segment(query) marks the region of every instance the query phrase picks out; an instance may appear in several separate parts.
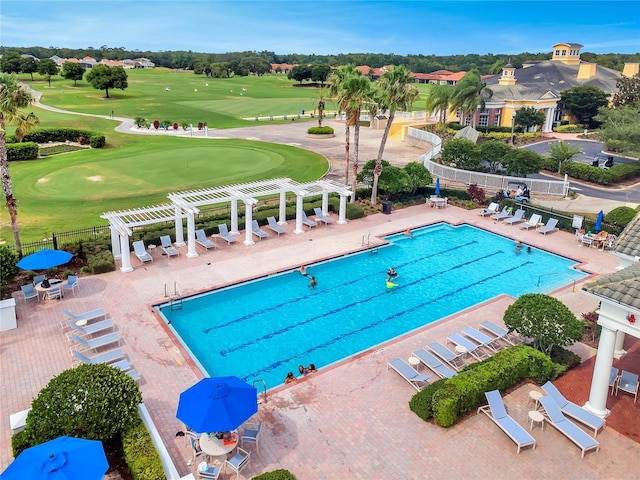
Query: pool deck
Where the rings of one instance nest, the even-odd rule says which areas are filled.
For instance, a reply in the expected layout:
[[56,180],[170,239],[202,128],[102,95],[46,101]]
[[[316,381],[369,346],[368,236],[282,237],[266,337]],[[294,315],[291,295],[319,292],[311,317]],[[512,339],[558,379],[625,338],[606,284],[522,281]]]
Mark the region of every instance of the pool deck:
[[[613,411],[607,427],[599,436],[600,453],[588,453],[583,460],[578,449],[552,427],[532,430],[539,447],[516,454],[515,445],[486,416],[472,414],[447,430],[424,422],[409,410],[408,403],[415,390],[392,370],[387,370],[387,361],[397,356],[407,358],[411,351],[435,340],[445,342],[446,335],[489,318],[501,324],[503,311],[515,300],[502,294],[496,298],[401,337],[269,393],[268,401],[260,405],[257,417],[264,422],[259,454],[252,453],[250,465],[240,474],[245,478],[284,467],[301,479],[351,478],[472,478],[579,478],[583,479],[628,478],[640,469],[640,444],[615,430],[616,411],[625,411],[625,423],[636,422],[631,431],[640,432],[640,408],[628,394],[608,398]],[[60,326],[62,308],[78,313],[103,306],[114,320],[131,364],[142,374],[141,389],[145,403],[181,475],[195,470],[186,464],[190,454],[185,438],[174,435],[184,427],[175,417],[178,395],[201,378],[153,313],[150,305],[164,301],[164,291],[176,282],[185,295],[297,267],[363,248],[362,240],[442,221],[472,224],[540,248],[577,259],[584,269],[597,275],[615,271],[617,259],[608,252],[577,246],[574,235],[563,231],[545,235],[506,225],[459,208],[435,209],[422,205],[394,211],[391,215],[377,214],[342,225],[321,226],[295,236],[293,221],[285,227],[289,233],[257,242],[252,246],[220,242],[215,252],[198,249],[199,257],[187,260],[184,246],[179,258],[167,258],[156,248],[153,263],[142,265],[133,257],[134,272],[124,274],[117,272],[81,278],[76,295],[45,303],[17,299],[18,329],[0,333],[0,373],[2,380],[2,400],[0,404],[0,472],[12,461],[9,415],[29,407],[31,401],[52,377],[71,366],[70,348]],[[582,367],[559,380],[562,391],[572,400],[584,402],[588,396],[594,351],[579,343],[575,348],[586,361]],[[528,430],[528,391],[537,387],[525,384],[504,396],[508,412]],[[580,282],[574,292],[571,286],[552,293],[577,314],[595,309],[598,302],[580,292]],[[637,353],[638,343],[629,346],[631,353]]]

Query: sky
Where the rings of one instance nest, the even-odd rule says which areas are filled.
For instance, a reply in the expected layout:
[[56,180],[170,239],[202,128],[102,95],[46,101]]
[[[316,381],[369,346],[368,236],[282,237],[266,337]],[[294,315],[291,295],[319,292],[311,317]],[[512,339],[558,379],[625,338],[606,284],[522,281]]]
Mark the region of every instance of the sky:
[[71,0],[2,0],[0,4],[0,46],[19,47],[33,46],[79,48],[122,47],[126,50],[155,51],[190,50],[195,52],[220,53],[239,51],[270,51],[280,55],[292,53],[326,55],[344,53],[365,53],[442,55],[548,53],[558,41],[583,44],[582,52],[601,53],[640,53],[640,0],[607,1],[587,0],[562,0],[553,2],[530,0],[511,1],[441,0],[405,0],[383,1],[361,0],[239,0],[229,1],[207,0],[130,0],[126,1],[94,0],[75,1]]

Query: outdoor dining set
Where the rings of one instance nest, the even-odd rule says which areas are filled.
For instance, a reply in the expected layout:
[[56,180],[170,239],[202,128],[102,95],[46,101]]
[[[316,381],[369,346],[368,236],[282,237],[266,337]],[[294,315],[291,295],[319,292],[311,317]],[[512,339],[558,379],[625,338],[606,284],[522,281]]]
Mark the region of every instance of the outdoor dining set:
[[[34,275],[32,284],[21,285],[21,289],[25,303],[28,299],[35,298],[45,300],[57,299],[59,300],[63,298],[65,292],[70,292],[75,295],[75,290],[79,285],[77,276],[73,275],[69,275],[65,281],[56,278],[50,279],[43,274]],[[40,271],[48,269],[68,263],[73,257],[73,254],[60,250],[43,249],[33,254],[26,256],[15,265],[23,270]]]

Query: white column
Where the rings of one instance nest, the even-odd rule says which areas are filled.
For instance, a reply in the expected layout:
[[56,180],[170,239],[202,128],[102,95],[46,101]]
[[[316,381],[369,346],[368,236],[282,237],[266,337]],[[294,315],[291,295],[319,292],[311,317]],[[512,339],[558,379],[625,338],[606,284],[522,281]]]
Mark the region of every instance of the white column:
[[327,216],[328,214],[328,192],[323,192],[322,197],[322,211],[323,215]]
[[249,201],[245,201],[245,239],[243,243],[246,245],[254,245],[252,229],[252,213],[253,203]]
[[293,233],[297,234],[301,234],[305,233],[303,227],[302,221],[303,205],[303,199],[302,195],[296,194],[296,227]]
[[617,331],[616,336],[614,355],[615,358],[618,359],[622,358],[627,352],[625,351],[623,347],[625,338],[625,333],[621,331]]
[[346,217],[346,213],[347,195],[341,194],[340,195],[339,216],[338,222],[336,223],[341,224],[347,224]]
[[232,199],[230,203],[231,203],[231,230],[229,233],[232,235],[239,235],[238,224],[238,206],[237,199]]
[[121,261],[121,272],[126,273],[133,271],[131,264],[131,257],[129,243],[129,238],[127,234],[121,232],[120,235]]
[[121,250],[119,234],[117,229],[111,226],[110,230],[112,247],[112,252],[115,260],[116,259],[120,259],[121,257]]
[[279,215],[278,222],[276,222],[280,225],[285,225],[287,224],[286,217],[286,192],[282,192],[280,193],[279,202]]
[[199,256],[196,249],[195,234],[195,227],[194,212],[187,212],[187,243],[188,247],[187,258],[194,258]]
[[607,416],[610,412],[606,407],[606,403],[608,396],[610,371],[613,363],[613,355],[615,346],[616,332],[607,327],[602,326],[598,349],[593,373],[589,399],[585,405],[586,409],[603,418]]
[[182,212],[180,207],[175,207],[175,230],[176,234],[175,235],[176,239],[175,244],[177,246],[185,246],[184,239],[183,227],[182,216]]
[[554,115],[555,113],[555,108],[549,108],[545,109],[545,121],[543,127],[543,132],[551,132],[553,128]]

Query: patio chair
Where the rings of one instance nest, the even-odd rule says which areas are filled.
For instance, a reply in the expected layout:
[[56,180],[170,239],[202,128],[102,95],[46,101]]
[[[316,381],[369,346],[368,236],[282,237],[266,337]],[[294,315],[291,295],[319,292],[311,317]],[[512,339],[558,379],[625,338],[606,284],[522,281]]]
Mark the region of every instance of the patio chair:
[[236,238],[229,233],[228,228],[226,224],[219,224],[218,227],[219,232],[219,236],[225,240],[229,244],[236,242]]
[[427,384],[432,375],[425,374],[421,374],[415,370],[412,366],[407,363],[401,358],[397,357],[389,361],[387,369],[391,368],[394,370],[411,385],[418,391]]
[[621,369],[620,377],[616,389],[616,395],[619,390],[629,393],[634,396],[634,403],[636,403],[638,394],[639,386],[639,375]]
[[[197,472],[200,479],[207,480],[217,480],[221,472],[221,468],[212,464],[213,465],[209,465],[206,461],[202,461],[198,466]],[[191,463],[188,464],[191,465]]]
[[26,285],[22,285],[21,288],[22,293],[25,304],[26,304],[27,300],[28,299],[33,298],[37,298],[39,301],[39,295],[32,284],[28,284]]
[[68,321],[67,324],[76,334],[79,334],[86,338],[97,333],[103,333],[107,330],[113,329],[114,325],[111,319],[106,319],[101,321],[84,326],[80,326],[75,322],[71,320]]
[[496,338],[492,338],[488,336],[482,332],[472,327],[465,327],[462,333],[481,346],[488,348],[495,353],[503,347],[498,343]]
[[582,452],[582,457],[584,457],[586,451],[594,449],[599,452],[599,442],[585,432],[566,418],[554,400],[549,396],[544,396],[538,399],[544,410],[543,413],[547,422],[580,448]]
[[317,226],[317,222],[314,221],[309,219],[308,218],[306,214],[303,209],[302,214],[302,223],[307,226],[311,228],[315,227]]
[[248,465],[250,458],[250,453],[243,449],[238,447],[235,454],[233,455],[231,459],[226,460],[224,467],[236,472],[236,479],[238,478],[240,471]]
[[513,216],[511,212],[510,213],[510,208],[505,206],[502,210],[501,212],[491,215],[491,217],[490,218],[494,220],[499,221],[509,218]]
[[541,223],[543,217],[539,214],[532,214],[529,220],[524,222],[520,226],[520,228],[527,230],[531,228],[537,228],[539,223]]
[[260,240],[269,236],[266,232],[261,229],[257,221],[258,220],[253,220],[252,223],[252,233],[257,236]]
[[618,383],[619,377],[619,369],[614,367],[611,367],[609,382],[609,387],[611,390],[610,394],[613,395],[616,393],[616,388]]
[[267,218],[268,223],[267,228],[275,232],[279,235],[287,232],[286,231],[286,230],[277,224],[275,217],[271,216]]
[[479,215],[485,217],[483,216],[492,215],[496,213],[497,213],[499,207],[499,203],[491,202],[487,208],[483,209],[479,212]]
[[447,347],[439,342],[432,342],[425,347],[432,351],[436,355],[446,362],[450,366],[454,369],[458,371],[464,366],[464,362],[461,355],[457,353],[452,351]]
[[590,412],[565,398],[562,394],[552,382],[548,381],[540,387],[552,399],[553,399],[563,413],[582,423],[594,431],[594,437],[596,437],[599,430],[604,428],[606,424],[604,419]]
[[454,333],[447,336],[447,340],[455,345],[456,345],[456,350],[462,351],[464,348],[464,354],[469,354],[479,360],[489,357],[488,353],[481,350],[481,345],[472,342],[458,333]]
[[485,396],[489,404],[478,408],[477,413],[481,412],[487,415],[504,433],[508,435],[517,446],[517,454],[519,454],[521,449],[528,446],[536,447],[536,440],[519,424],[507,413],[504,403],[499,390],[492,390],[494,391],[485,392]]
[[518,223],[523,222],[524,220],[525,211],[523,209],[519,209],[514,213],[513,217],[504,219],[504,224],[508,225],[512,225]]
[[170,257],[175,256],[179,256],[179,252],[178,251],[172,244],[171,239],[169,235],[165,235],[160,237],[161,246],[162,250],[166,253],[166,255]]
[[259,453],[259,439],[262,427],[262,422],[255,423],[245,423],[244,430],[240,438],[242,448],[244,449],[245,443],[251,443],[255,444],[256,448],[256,452]]
[[34,286],[40,283],[46,279],[46,276],[44,275],[37,275],[33,277],[33,284]]
[[[194,464],[197,458],[205,456],[206,454],[200,447],[198,435],[192,431],[186,430],[185,434],[189,443],[189,446],[192,453],[192,457],[190,459],[187,463],[189,466]],[[198,471],[200,471],[202,467],[202,463],[198,467]],[[211,477],[203,477],[206,478],[213,478]]]
[[325,216],[323,213],[321,208],[316,207],[314,209],[316,220],[316,222],[321,222],[327,225],[332,222],[332,220]]
[[85,364],[110,364],[117,361],[121,360],[125,358],[125,355],[120,348],[112,350],[94,355],[93,357],[88,357],[83,353],[76,350],[72,352],[76,362],[79,361]]
[[549,218],[546,224],[543,226],[536,228],[537,231],[545,235],[548,233],[551,233],[558,230],[557,226],[558,220],[558,219],[553,218]]
[[196,242],[203,247],[208,250],[209,248],[213,248],[215,249],[217,247],[215,243],[208,239],[204,230],[203,229],[199,229],[195,231],[196,238]]
[[522,343],[522,339],[514,332],[510,332],[506,329],[488,320],[482,322],[478,327],[488,331],[499,339],[504,341],[511,345]]
[[55,299],[61,300],[63,298],[62,295],[62,291],[60,286],[54,286],[56,287],[51,287],[45,292],[45,296],[46,300],[50,300]]
[[146,251],[143,240],[133,242],[134,253],[141,262],[153,261],[153,257]]
[[112,332],[102,336],[94,338],[88,339],[84,339],[80,337],[75,333],[71,334],[71,339],[78,345],[75,345],[71,348],[78,348],[79,351],[84,352],[91,350],[95,350],[104,347],[116,344],[119,345],[120,341],[120,337],[116,332]]
[[442,361],[435,356],[424,349],[419,349],[412,352],[412,356],[413,355],[434,372],[441,378],[451,378],[458,374],[455,370],[442,363]]
[[75,288],[79,288],[79,284],[78,277],[73,275],[69,275],[67,279],[67,283],[63,286],[63,290],[64,292],[71,291],[75,297]]

